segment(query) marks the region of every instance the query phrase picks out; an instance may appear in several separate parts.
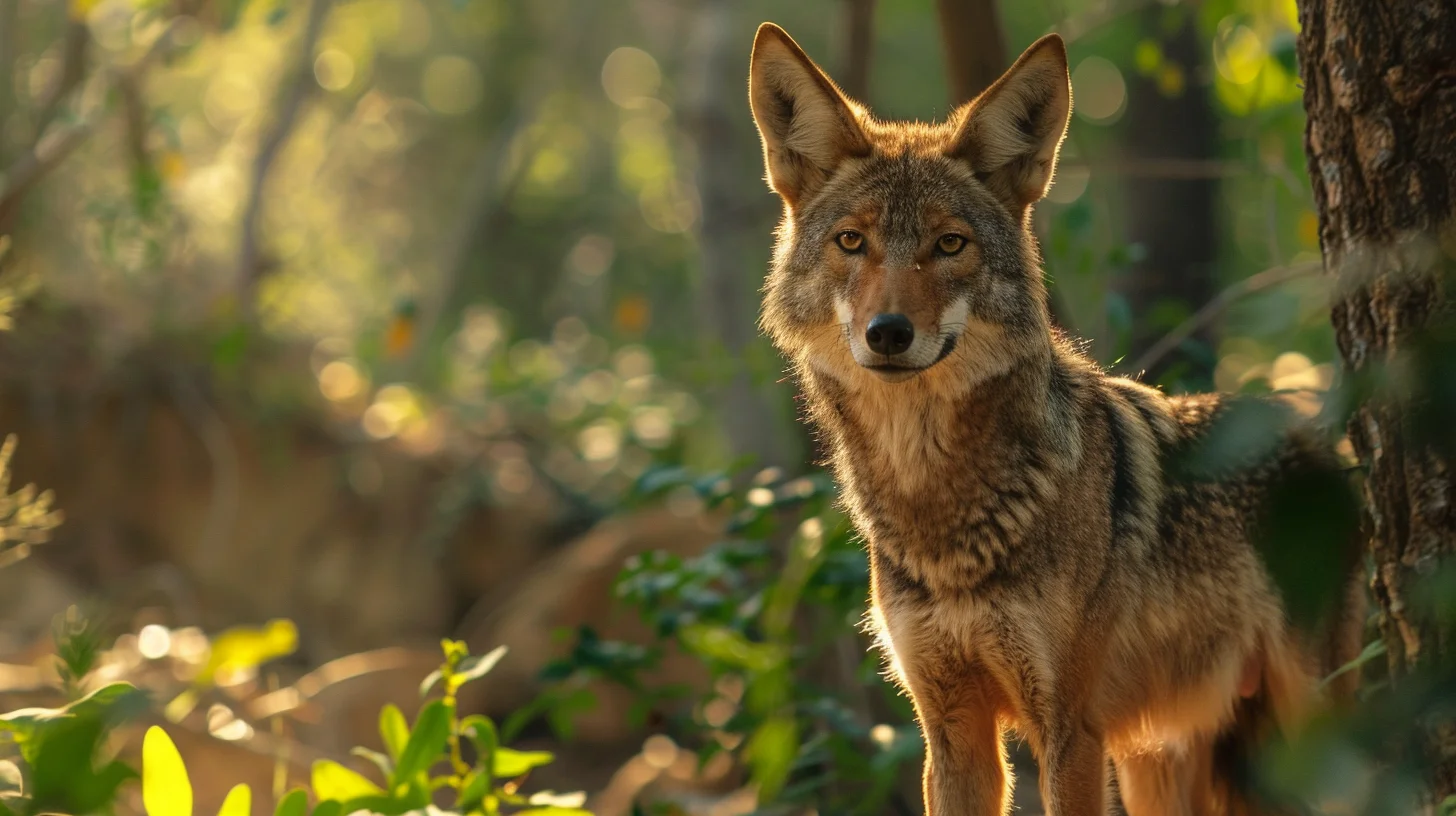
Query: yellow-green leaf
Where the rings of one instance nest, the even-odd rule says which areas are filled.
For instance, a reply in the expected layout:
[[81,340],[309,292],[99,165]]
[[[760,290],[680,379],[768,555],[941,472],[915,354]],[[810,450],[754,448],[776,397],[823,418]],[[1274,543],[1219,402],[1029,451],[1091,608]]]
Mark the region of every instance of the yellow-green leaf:
[[553,761],[554,757],[552,753],[541,751],[525,752],[507,748],[498,748],[495,753],[493,765],[494,775],[499,779],[510,779],[521,775],[537,767],[549,764]]
[[296,625],[289,619],[273,619],[263,627],[238,627],[225,631],[212,640],[209,656],[194,681],[199,687],[213,683],[219,673],[253,668],[268,661],[291,654],[297,649],[298,634]]
[[231,789],[225,799],[219,811],[218,816],[251,816],[251,790],[247,784],[238,784]]
[[302,789],[293,789],[277,803],[274,816],[308,816],[308,804],[307,793]]
[[344,766],[330,760],[317,760],[312,767],[312,782],[313,792],[318,799],[346,801],[357,797],[384,794],[383,790],[368,779]]
[[396,783],[411,780],[419,773],[427,771],[443,754],[450,734],[452,711],[443,701],[436,700],[423,708],[417,718],[407,742],[396,763],[395,775],[392,782]]
[[379,727],[381,738],[391,759],[397,762],[409,739],[409,727],[404,716],[399,708],[393,704],[387,704],[381,709]]
[[192,790],[183,761],[173,742],[164,730],[157,726],[152,726],[145,734],[143,747],[142,772],[143,803],[147,816],[191,816],[193,800]]

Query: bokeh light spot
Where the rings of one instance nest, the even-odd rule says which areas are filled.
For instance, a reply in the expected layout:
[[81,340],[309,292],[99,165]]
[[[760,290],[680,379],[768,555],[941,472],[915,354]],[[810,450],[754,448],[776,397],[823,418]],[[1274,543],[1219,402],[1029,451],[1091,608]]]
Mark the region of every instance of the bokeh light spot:
[[466,113],[474,109],[483,96],[483,77],[478,67],[468,59],[452,55],[438,57],[430,61],[423,72],[421,88],[423,100],[433,110],[446,115],[457,115]]
[[1071,75],[1074,90],[1075,108],[1081,116],[1098,123],[1112,123],[1124,109],[1127,98],[1126,84],[1121,71],[1109,60],[1095,55],[1082,60]]
[[655,58],[641,49],[630,47],[620,47],[613,51],[604,62],[602,72],[602,83],[605,93],[612,102],[623,108],[637,107],[639,99],[649,98],[657,92],[661,83],[661,71]]
[[355,67],[353,59],[346,53],[338,49],[327,49],[318,54],[314,62],[314,75],[320,87],[330,91],[339,91],[348,87],[355,77]]

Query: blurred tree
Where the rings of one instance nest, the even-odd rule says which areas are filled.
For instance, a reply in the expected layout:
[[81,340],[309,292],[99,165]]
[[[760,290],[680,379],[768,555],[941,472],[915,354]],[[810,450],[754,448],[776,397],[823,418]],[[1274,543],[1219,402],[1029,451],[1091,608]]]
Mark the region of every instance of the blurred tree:
[[735,34],[746,31],[738,5],[728,0],[702,0],[698,7],[690,52],[694,58],[684,110],[686,124],[698,150],[697,184],[701,203],[698,237],[701,271],[698,293],[698,314],[710,356],[726,354],[734,369],[726,383],[716,383],[714,404],[733,452],[752,456],[760,465],[802,469],[805,459],[799,435],[791,432],[774,399],[778,389],[764,387],[751,374],[746,351],[763,343],[757,332],[757,290],[761,279],[744,262],[747,255],[744,240],[762,241],[761,235],[752,230],[754,209],[746,194],[762,188],[745,185],[739,165],[727,158],[754,152],[752,143],[742,139],[743,132],[733,125],[743,114],[744,96],[724,88],[727,77],[735,87],[742,85],[741,73],[726,66],[746,52]]
[[[1113,283],[1127,299],[1131,314],[1137,316],[1127,354],[1137,356],[1183,316],[1176,310],[1208,302],[1214,294],[1213,273],[1220,246],[1216,208],[1218,182],[1205,172],[1183,176],[1135,172],[1140,161],[1181,162],[1195,168],[1213,158],[1218,132],[1207,83],[1199,81],[1206,46],[1199,38],[1194,15],[1188,8],[1157,6],[1139,15],[1144,32],[1168,31],[1165,21],[1173,17],[1175,28],[1161,40],[1162,66],[1154,76],[1128,73],[1127,116],[1118,143],[1129,171],[1123,182],[1128,242],[1143,248],[1122,281]],[[1211,381],[1212,363],[1205,359],[1202,368],[1192,379],[1206,383]],[[1206,343],[1212,333],[1205,327],[1193,337]],[[1157,370],[1146,373],[1156,380]]]
[[937,5],[953,107],[973,99],[999,77],[1009,64],[998,6],[996,0],[938,0]]
[[845,0],[846,37],[845,64],[840,76],[843,89],[852,98],[862,101],[868,101],[870,86],[870,70],[872,54],[875,0]]
[[[1418,0],[1390,0],[1377,4],[1303,0],[1299,9],[1298,56],[1302,69],[1308,118],[1305,146],[1320,226],[1319,235],[1327,273],[1335,279],[1334,331],[1348,377],[1375,387],[1363,390],[1348,427],[1354,449],[1364,467],[1376,598],[1394,684],[1420,671],[1449,667],[1453,656],[1451,624],[1420,602],[1418,583],[1456,550],[1456,485],[1450,433],[1453,338],[1449,289],[1453,253],[1453,206],[1456,202],[1456,75],[1450,55],[1456,52],[1456,5]],[[1423,722],[1434,802],[1456,794],[1456,725],[1448,711]]]

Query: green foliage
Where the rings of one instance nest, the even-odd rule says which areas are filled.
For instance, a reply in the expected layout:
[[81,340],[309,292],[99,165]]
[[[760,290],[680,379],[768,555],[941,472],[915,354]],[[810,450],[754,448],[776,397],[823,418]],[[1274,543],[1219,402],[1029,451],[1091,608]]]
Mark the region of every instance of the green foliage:
[[[639,701],[636,712],[675,705],[685,694],[684,689],[652,687],[641,676],[656,665],[666,644],[700,659],[713,680],[703,696],[669,717],[669,730],[705,764],[723,752],[748,766],[765,812],[811,806],[822,812],[868,814],[887,813],[897,777],[907,763],[919,761],[922,743],[905,701],[881,678],[875,656],[865,657],[865,642],[855,634],[867,594],[868,563],[848,521],[833,508],[833,484],[823,475],[785,480],[775,471],[763,471],[744,489],[735,491],[721,473],[699,478],[677,467],[643,474],[633,503],[686,490],[732,512],[722,540],[692,559],[656,551],[629,560],[618,581],[618,595],[639,612],[665,642],[650,648],[602,641],[589,629],[580,630],[570,656],[547,667],[542,676],[555,682],[542,699],[557,702],[573,698],[563,691],[605,679],[633,690]],[[840,674],[826,677],[826,665]],[[847,668],[842,657],[855,655]]]
[[119,760],[99,757],[110,729],[144,709],[145,697],[131,684],[117,683],[102,687],[60,708],[27,708],[0,714],[0,741],[14,742],[22,763],[8,763],[2,775],[12,790],[0,799],[8,810],[21,816],[51,812],[84,814],[99,811],[111,802],[121,784],[135,777],[135,772]]
[[[554,761],[549,752],[515,750],[502,744],[493,721],[479,715],[457,716],[457,694],[464,685],[487,674],[505,655],[503,647],[483,656],[471,656],[463,642],[446,640],[442,664],[421,687],[422,696],[439,687],[443,696],[424,702],[412,725],[393,704],[380,711],[379,728],[386,754],[356,747],[354,753],[374,764],[379,782],[329,759],[313,765],[309,790],[292,790],[278,802],[274,816],[338,816],[364,810],[389,815],[426,808],[442,790],[454,793],[453,813],[504,816],[517,813],[586,816],[584,794],[522,793],[520,787],[532,771]],[[54,626],[61,674],[75,699],[59,708],[27,708],[0,714],[0,742],[15,746],[16,760],[0,760],[0,815],[23,816],[52,812],[83,814],[109,811],[121,785],[139,776],[123,761],[105,753],[108,735],[118,726],[149,709],[148,696],[127,682],[111,683],[82,695],[102,648],[96,625],[73,608]],[[142,797],[148,816],[192,816],[194,794],[185,763],[171,738],[161,726],[149,727],[142,743]],[[292,622],[276,621],[261,629],[234,628],[217,639],[221,653],[207,666],[241,668],[249,661],[262,662],[292,650]],[[245,784],[232,788],[217,816],[245,816],[251,806],[252,792]]]
[[[482,657],[470,656],[464,642],[445,640],[442,645],[445,661],[421,686],[422,696],[440,685],[444,696],[425,703],[411,726],[396,706],[386,706],[381,712],[379,730],[387,751],[386,755],[360,748],[354,752],[371,762],[379,772],[382,784],[332,760],[319,760],[313,765],[310,788],[314,799],[313,816],[327,816],[365,811],[381,814],[400,814],[428,807],[440,790],[454,792],[453,813],[491,815],[552,813],[556,816],[591,816],[581,808],[585,794],[517,793],[520,783],[534,769],[552,762],[550,753],[516,751],[499,744],[492,721],[478,714],[461,719],[456,714],[458,689],[487,673],[506,653],[501,647]],[[147,732],[143,754],[143,796],[149,816],[191,816],[192,789],[182,759],[165,731],[155,726]],[[306,793],[294,790],[279,802],[274,816],[298,816],[307,810]],[[245,812],[252,793],[241,784],[233,789],[218,816]],[[462,737],[475,747],[474,763],[465,762]]]

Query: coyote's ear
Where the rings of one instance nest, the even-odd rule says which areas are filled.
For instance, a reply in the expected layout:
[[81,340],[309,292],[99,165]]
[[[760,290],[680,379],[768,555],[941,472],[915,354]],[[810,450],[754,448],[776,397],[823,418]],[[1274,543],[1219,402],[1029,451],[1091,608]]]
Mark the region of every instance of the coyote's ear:
[[781,27],[766,22],[757,31],[751,58],[749,84],[751,109],[762,139],[769,185],[791,206],[814,192],[846,157],[867,155],[870,148],[851,103]]
[[1066,132],[1071,108],[1071,92],[1065,44],[1059,35],[1049,34],[1030,46],[1001,78],[962,110],[962,120],[947,152],[968,162],[977,175],[1019,220],[1024,216],[1029,206],[1044,197],[1054,172],[1058,152]]

